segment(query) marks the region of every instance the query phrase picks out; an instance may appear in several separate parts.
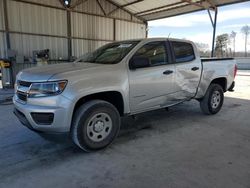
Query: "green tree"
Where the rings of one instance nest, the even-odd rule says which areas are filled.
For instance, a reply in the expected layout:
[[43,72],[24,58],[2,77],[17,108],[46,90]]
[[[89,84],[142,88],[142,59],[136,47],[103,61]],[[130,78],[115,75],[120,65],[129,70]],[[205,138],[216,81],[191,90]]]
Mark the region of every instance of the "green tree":
[[229,35],[227,34],[220,34],[222,35],[218,35],[216,38],[216,44],[215,48],[216,54],[218,56],[224,57],[223,56],[226,54],[229,41]]
[[205,43],[195,43],[199,52],[200,52],[200,56],[203,57],[209,57],[210,56],[209,45]]
[[234,31],[232,31],[230,35],[231,41],[232,39],[233,47],[233,58],[235,55],[235,42],[236,34],[238,34]]
[[244,25],[241,29],[242,34],[244,35],[245,41],[245,57],[247,57],[247,50],[248,40],[248,36],[250,33],[250,28],[247,24],[245,27]]

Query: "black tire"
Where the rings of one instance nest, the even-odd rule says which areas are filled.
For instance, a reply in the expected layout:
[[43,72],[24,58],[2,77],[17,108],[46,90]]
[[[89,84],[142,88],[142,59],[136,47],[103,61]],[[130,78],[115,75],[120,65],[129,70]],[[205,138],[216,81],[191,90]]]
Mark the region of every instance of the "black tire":
[[[200,107],[203,113],[208,115],[215,114],[219,112],[223,104],[224,98],[224,92],[221,86],[217,84],[211,84],[208,88],[206,93],[204,97],[200,100]],[[216,95],[218,98],[214,98],[213,95]],[[218,99],[219,97],[221,99]]]
[[[77,109],[73,117],[71,129],[71,137],[74,143],[83,150],[89,152],[99,150],[104,148],[111,144],[118,134],[120,129],[120,116],[118,110],[111,104],[105,101],[101,100],[93,100],[83,104],[82,106]],[[96,127],[97,123],[98,125],[101,124],[102,129],[97,127],[99,132],[97,132]],[[109,124],[109,127],[104,127]],[[102,117],[97,117],[99,116],[104,116]],[[100,120],[97,118],[102,118]],[[101,123],[100,123],[102,121],[102,125]]]

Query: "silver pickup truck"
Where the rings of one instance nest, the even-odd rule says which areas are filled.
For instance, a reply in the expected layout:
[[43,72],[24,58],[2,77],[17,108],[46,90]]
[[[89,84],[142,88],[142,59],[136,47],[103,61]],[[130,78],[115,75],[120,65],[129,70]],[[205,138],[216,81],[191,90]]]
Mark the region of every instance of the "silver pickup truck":
[[160,38],[153,39],[131,40],[110,43],[105,45],[93,52],[83,56],[72,63],[65,63],[33,68],[24,70],[18,74],[15,87],[15,93],[13,100],[15,108],[14,112],[22,124],[35,131],[48,132],[69,132],[74,143],[85,151],[92,151],[104,148],[112,142],[119,132],[121,116],[132,115],[147,111],[168,107],[193,99],[199,100],[202,111],[206,114],[215,114],[221,110],[225,92],[234,86],[234,79],[237,69],[234,59],[201,59],[195,46],[192,42],[184,40]]

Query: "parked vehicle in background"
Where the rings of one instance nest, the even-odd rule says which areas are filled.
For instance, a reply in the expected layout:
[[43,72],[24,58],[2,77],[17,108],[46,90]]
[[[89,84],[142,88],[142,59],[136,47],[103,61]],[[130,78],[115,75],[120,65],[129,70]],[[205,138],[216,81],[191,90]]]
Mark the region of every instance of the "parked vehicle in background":
[[153,39],[131,40],[111,43],[107,44],[88,55],[78,59],[77,62],[52,65],[36,68],[27,69],[21,72],[17,76],[16,87],[16,92],[13,99],[15,107],[14,112],[23,124],[33,130],[44,132],[70,132],[72,139],[77,146],[86,151],[92,151],[104,148],[110,144],[118,134],[120,127],[120,116],[134,115],[139,113],[171,106],[193,99],[199,100],[202,111],[206,114],[215,114],[219,112],[223,104],[224,94],[234,82],[234,78],[237,70],[236,65],[233,59],[201,59],[197,50],[193,42],[184,40],[160,38]]

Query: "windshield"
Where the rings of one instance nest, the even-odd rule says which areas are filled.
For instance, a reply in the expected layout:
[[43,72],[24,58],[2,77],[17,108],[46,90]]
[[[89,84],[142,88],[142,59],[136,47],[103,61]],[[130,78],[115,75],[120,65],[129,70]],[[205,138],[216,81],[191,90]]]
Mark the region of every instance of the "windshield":
[[99,48],[93,52],[92,53],[88,53],[82,56],[75,61],[76,62],[82,62],[106,64],[114,64],[120,62],[130,51],[139,41],[125,41],[121,42],[116,42],[107,44]]

